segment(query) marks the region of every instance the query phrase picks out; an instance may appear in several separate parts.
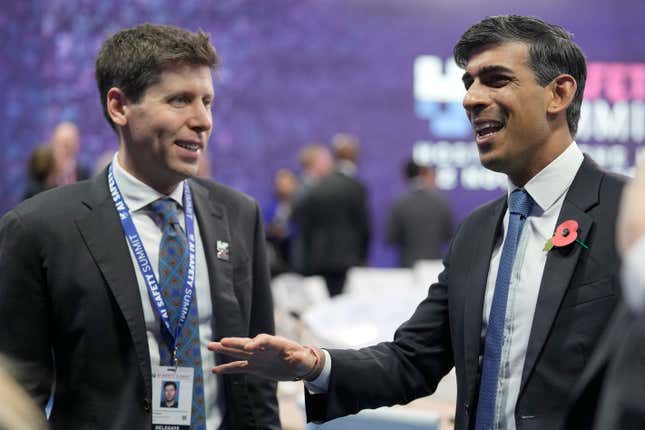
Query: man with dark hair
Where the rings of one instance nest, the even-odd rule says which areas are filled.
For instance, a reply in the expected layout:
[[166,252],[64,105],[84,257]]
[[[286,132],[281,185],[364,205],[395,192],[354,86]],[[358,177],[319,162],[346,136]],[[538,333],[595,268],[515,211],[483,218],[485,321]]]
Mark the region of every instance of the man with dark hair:
[[442,257],[442,248],[450,239],[453,231],[452,222],[452,212],[449,202],[436,188],[434,171],[431,167],[419,165],[411,159],[404,164],[404,173],[408,182],[408,188],[405,193],[398,197],[392,205],[387,222],[387,239],[388,243],[397,247],[399,251],[399,266],[404,267],[412,267],[415,262],[419,260],[438,259]]
[[178,408],[178,402],[176,398],[177,390],[177,384],[173,381],[167,381],[163,384],[164,392],[164,397],[161,401],[160,407],[165,408]]
[[207,35],[168,26],[144,24],[116,33],[103,43],[96,62],[96,77],[106,118],[118,136],[119,150],[108,167],[98,177],[41,194],[9,211],[0,222],[0,351],[27,367],[25,387],[44,409],[55,381],[50,421],[53,429],[94,428],[150,429],[161,423],[153,412],[152,391],[161,375],[169,372],[182,382],[182,398],[191,398],[189,413],[176,413],[193,429],[275,429],[280,428],[274,382],[248,375],[215,378],[206,373],[218,360],[206,347],[210,340],[224,336],[249,336],[274,331],[273,312],[261,219],[257,204],[246,195],[207,180],[195,178],[212,130],[212,106],[214,95],[211,70],[219,61]]
[[457,382],[455,429],[553,429],[564,423],[567,400],[615,306],[619,295],[616,275],[619,263],[613,234],[623,180],[605,172],[581,152],[573,140],[578,118],[576,107],[584,88],[584,56],[565,30],[537,19],[512,15],[486,18],[467,30],[455,47],[455,57],[465,70],[463,81],[467,90],[463,104],[475,134],[475,142],[483,165],[508,176],[508,194],[475,210],[459,227],[445,257],[443,271],[411,318],[396,330],[394,340],[359,350],[320,350],[268,335],[220,340],[209,347],[239,359],[235,362],[215,367],[214,372],[262,374],[278,379],[300,377],[307,380],[307,411],[310,421],[328,420],[364,409],[407,402],[433,392],[441,378],[455,366]]

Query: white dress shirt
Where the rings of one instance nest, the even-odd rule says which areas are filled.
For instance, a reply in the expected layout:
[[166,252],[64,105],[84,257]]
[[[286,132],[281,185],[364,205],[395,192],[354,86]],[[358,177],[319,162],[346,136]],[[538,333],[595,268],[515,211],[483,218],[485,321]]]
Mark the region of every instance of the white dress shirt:
[[[552,237],[565,196],[583,161],[584,157],[576,143],[572,142],[568,148],[527,183],[524,188],[534,200],[534,205],[524,224],[519,242],[511,276],[504,328],[505,334],[498,384],[495,424],[496,429],[515,429],[515,409],[520,387],[525,358],[547,254],[543,249],[546,241]],[[492,254],[487,281],[482,319],[482,346],[489,317],[502,249],[509,221],[509,213],[507,208],[503,221],[503,237],[496,243]],[[324,350],[327,359],[322,374],[315,380],[305,384],[312,395],[328,391],[331,362],[329,354]],[[509,181],[508,194],[518,187]]]
[[[213,316],[207,265],[197,219],[195,214],[196,264],[195,286],[196,294],[193,300],[197,300],[203,376],[206,423],[206,428],[214,430],[219,428],[224,414],[224,395],[220,381],[210,372],[215,363],[215,357],[213,352],[207,349],[207,345],[213,338],[211,323]],[[155,275],[159,281],[158,265],[159,261],[159,248],[162,236],[162,226],[157,224],[159,218],[147,206],[154,201],[167,196],[145,184],[124,170],[118,162],[118,153],[112,160],[114,178],[128,207],[135,226],[147,253]],[[160,365],[159,343],[163,341],[160,334],[161,321],[152,303],[143,277],[132,249],[128,246],[135,271],[144,314],[151,365]],[[179,220],[183,229],[185,229],[185,218],[183,214],[183,182],[168,196],[177,202],[179,207]]]
[[[541,282],[548,252],[543,250],[545,243],[552,237],[567,192],[585,158],[574,141],[567,149],[541,171],[525,184],[524,188],[534,201],[533,207],[523,226],[511,275],[504,327],[504,341],[501,358],[496,402],[495,429],[515,430],[515,408],[519,393],[526,354]],[[509,213],[507,208],[503,221],[503,238],[496,244],[492,254],[487,281],[482,319],[482,345],[484,339],[491,307],[503,244],[505,239],[509,221]],[[519,187],[508,181],[508,194]]]

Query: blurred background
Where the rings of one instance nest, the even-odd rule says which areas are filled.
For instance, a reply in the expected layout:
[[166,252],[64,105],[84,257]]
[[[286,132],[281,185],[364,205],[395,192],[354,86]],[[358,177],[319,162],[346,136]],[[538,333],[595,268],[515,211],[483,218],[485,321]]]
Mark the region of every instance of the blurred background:
[[[588,78],[577,141],[601,166],[629,175],[645,144],[645,2],[641,0],[590,1],[586,0],[543,0],[539,2],[491,0],[230,0],[202,1],[139,0],[130,2],[65,0],[3,2],[0,15],[0,215],[36,191],[88,177],[105,165],[117,147],[116,137],[102,116],[94,75],[94,61],[102,40],[119,29],[147,21],[209,32],[223,64],[215,75],[214,127],[203,174],[254,196],[263,208],[275,275],[294,271],[291,239],[293,203],[312,178],[328,175],[330,166],[313,161],[318,150],[339,156],[346,141],[354,150],[351,172],[365,192],[369,241],[362,260],[372,271],[349,271],[344,294],[331,308],[319,278],[281,277],[275,289],[279,323],[283,332],[301,340],[310,338],[327,346],[357,346],[391,337],[394,328],[407,317],[441,268],[434,254],[419,257],[430,261],[409,270],[416,259],[404,257],[395,219],[396,204],[412,183],[418,185],[419,171],[429,170],[428,186],[439,196],[450,219],[436,234],[443,251],[451,229],[474,208],[505,192],[505,177],[482,169],[461,102],[464,93],[460,71],[450,59],[453,45],[465,29],[487,15],[514,13],[536,16],[569,29],[588,57]],[[448,388],[443,412],[450,413],[452,391]],[[301,392],[301,386],[282,388],[287,397]],[[328,325],[330,311],[348,318],[335,317],[336,324]],[[313,285],[305,295],[293,295],[306,284]],[[290,424],[294,429],[303,426],[301,416]],[[378,271],[399,265],[409,268]]]
[[310,142],[328,143],[337,132],[354,134],[361,142],[358,175],[367,187],[372,231],[368,262],[374,266],[393,266],[397,260],[394,251],[385,244],[386,221],[389,205],[406,188],[400,166],[413,154],[420,163],[432,163],[437,167],[436,182],[452,205],[456,223],[477,206],[503,192],[504,179],[481,169],[460,101],[463,94],[459,71],[451,65],[451,47],[467,27],[487,15],[510,13],[534,15],[571,30],[588,57],[590,71],[578,142],[601,164],[616,170],[628,171],[645,139],[645,27],[645,3],[641,0],[596,1],[580,0],[544,0],[540,2],[452,0],[235,0],[195,1],[143,0],[125,2],[66,0],[3,2],[0,14],[0,124],[0,214],[22,200],[27,182],[27,162],[36,147],[51,140],[55,126],[62,121],[73,121],[79,129],[78,163],[90,174],[102,154],[116,149],[116,137],[104,120],[94,79],[94,61],[101,41],[118,29],[144,22],[172,24],[193,30],[202,29],[209,33],[223,63],[215,81],[214,129],[209,151],[211,173],[214,179],[249,193],[267,207],[273,196],[273,176],[280,167],[299,172],[298,152]]

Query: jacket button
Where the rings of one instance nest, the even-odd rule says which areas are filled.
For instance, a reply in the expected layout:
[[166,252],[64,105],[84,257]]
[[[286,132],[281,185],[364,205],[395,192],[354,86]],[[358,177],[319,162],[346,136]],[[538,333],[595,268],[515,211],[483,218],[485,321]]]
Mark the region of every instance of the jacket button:
[[151,404],[150,400],[146,398],[146,399],[143,400],[143,408],[145,412],[150,412],[151,408]]
[[466,413],[469,413],[469,404],[467,403],[465,403],[464,406]]

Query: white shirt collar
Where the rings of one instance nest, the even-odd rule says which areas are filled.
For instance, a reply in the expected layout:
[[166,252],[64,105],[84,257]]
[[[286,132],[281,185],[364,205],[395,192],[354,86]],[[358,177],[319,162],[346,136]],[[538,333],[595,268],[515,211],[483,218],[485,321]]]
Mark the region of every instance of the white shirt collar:
[[[542,210],[545,211],[558,201],[561,196],[567,191],[574,179],[585,157],[574,140],[562,153],[525,184],[524,188]],[[518,187],[509,180],[508,183],[508,195]]]
[[167,196],[157,191],[133,176],[124,169],[120,164],[117,152],[114,156],[112,162],[114,178],[125,201],[130,211],[135,212],[145,207],[151,203],[163,197],[170,197],[178,203],[181,208],[183,205],[183,181]]

